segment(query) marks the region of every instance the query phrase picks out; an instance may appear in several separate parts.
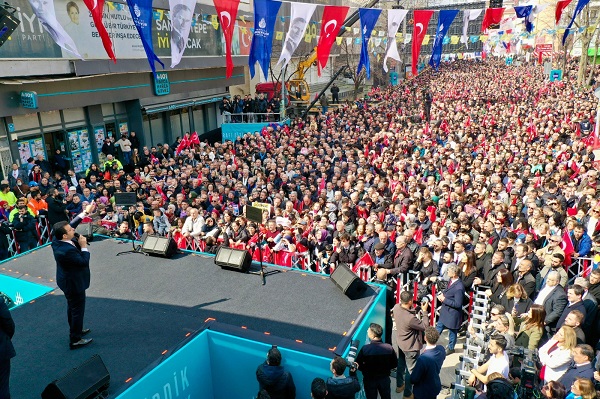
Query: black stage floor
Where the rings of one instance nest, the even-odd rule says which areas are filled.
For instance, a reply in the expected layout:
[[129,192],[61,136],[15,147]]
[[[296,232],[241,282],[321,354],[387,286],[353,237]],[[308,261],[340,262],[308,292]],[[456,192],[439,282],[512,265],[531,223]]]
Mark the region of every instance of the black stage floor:
[[[266,276],[268,281],[263,287],[259,276],[221,269],[214,264],[213,257],[187,253],[167,259],[131,254],[116,257],[115,253],[131,248],[129,243],[121,244],[112,239],[94,240],[90,247],[92,282],[87,294],[85,326],[92,329],[93,342],[87,347],[72,351],[68,348],[68,327],[66,313],[66,302],[60,289],[12,311],[17,330],[13,340],[18,355],[12,361],[11,394],[16,399],[38,398],[46,385],[94,354],[100,354],[111,374],[111,393],[119,391],[129,377],[135,377],[161,356],[163,352],[174,348],[211,318],[229,324],[325,348],[334,348],[367,307],[375,292],[369,288],[369,296],[351,301],[327,278],[288,270]],[[47,246],[0,265],[0,273],[55,287],[55,265],[51,248]]]

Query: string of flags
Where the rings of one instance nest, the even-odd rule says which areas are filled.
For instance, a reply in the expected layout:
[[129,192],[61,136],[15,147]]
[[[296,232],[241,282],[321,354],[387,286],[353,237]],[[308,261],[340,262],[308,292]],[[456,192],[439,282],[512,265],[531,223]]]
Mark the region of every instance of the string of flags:
[[[535,18],[547,5],[514,6],[515,15],[510,22],[514,25],[515,19],[524,24],[525,31],[513,33],[511,28],[486,34],[490,26],[502,25],[505,8],[470,9],[464,10],[413,10],[412,34],[401,35],[399,29],[409,10],[385,10],[388,14],[388,30],[374,29],[384,9],[358,8],[360,27],[343,26],[350,7],[291,2],[291,12],[289,16],[278,16],[282,0],[254,0],[254,28],[239,27],[244,34],[249,29],[252,36],[249,63],[251,75],[255,75],[255,65],[257,61],[266,78],[271,58],[273,40],[283,41],[278,63],[285,67],[302,41],[309,42],[317,40],[317,68],[319,75],[326,66],[333,43],[359,45],[361,49],[357,74],[363,67],[370,76],[370,53],[376,54],[378,61],[384,55],[384,69],[389,58],[400,61],[397,43],[412,44],[412,54],[414,74],[422,45],[432,44],[432,54],[429,64],[435,68],[439,67],[443,45],[463,43],[467,49],[470,43],[497,41],[508,42],[521,37],[533,36]],[[195,0],[169,0],[169,10],[152,9],[152,0],[126,0],[126,6],[112,1],[96,0],[83,0],[89,10],[107,55],[116,63],[113,44],[103,22],[105,5],[111,10],[124,11],[128,8],[154,74],[156,61],[165,68],[163,62],[155,55],[152,40],[152,28],[153,20],[171,19],[171,69],[178,65],[186,49],[191,27],[199,23],[209,23],[217,30],[221,30],[225,40],[226,64],[226,77],[230,78],[233,70],[232,51],[232,39],[237,20],[246,22],[246,15],[238,15],[239,0],[213,0],[217,15],[194,14]],[[82,58],[73,40],[57,20],[53,0],[42,2],[29,0],[33,10],[47,32],[59,46],[77,57]],[[572,17],[568,25],[564,28],[558,26],[564,10],[573,0],[558,0],[555,10],[556,29],[544,29],[537,34],[562,35],[563,45],[568,35],[574,33],[593,32],[596,26],[573,27],[574,21],[591,0],[578,0]],[[450,26],[458,15],[462,11],[463,35],[447,35]],[[469,23],[477,19],[484,12],[480,35],[467,35]],[[439,13],[438,22],[434,36],[427,34],[428,25],[435,11]],[[278,21],[282,23],[289,21],[287,33],[274,29]],[[313,19],[316,7],[324,7],[320,23]],[[383,44],[386,53],[370,51]],[[339,33],[348,33],[350,37],[339,37]]]

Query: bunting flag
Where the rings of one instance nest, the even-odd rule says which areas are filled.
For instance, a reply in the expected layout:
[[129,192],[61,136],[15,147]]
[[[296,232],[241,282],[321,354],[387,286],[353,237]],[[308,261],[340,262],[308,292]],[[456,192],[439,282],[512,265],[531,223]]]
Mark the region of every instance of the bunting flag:
[[322,19],[319,40],[317,46],[317,68],[318,76],[321,77],[321,71],[327,64],[332,45],[333,45],[340,29],[342,28],[344,20],[350,7],[344,6],[325,6]]
[[83,59],[79,53],[73,40],[57,20],[54,5],[54,0],[36,1],[38,0],[28,0],[34,13],[44,28],[52,38],[57,45],[76,56],[78,58]]
[[169,12],[171,23],[171,34],[170,38],[171,50],[171,63],[170,67],[173,68],[179,64],[181,60],[187,44],[193,18],[195,5],[195,0],[169,0]]
[[225,39],[226,55],[226,78],[230,78],[234,67],[232,59],[232,40],[235,23],[234,23],[237,17],[238,8],[240,0],[213,0],[223,34]]
[[291,21],[289,27],[279,60],[278,60],[277,65],[282,64],[282,70],[286,67],[306,32],[307,27],[316,8],[317,4],[301,3],[291,3]]
[[557,26],[561,18],[563,10],[570,4],[572,0],[559,0],[556,5],[555,16],[555,23]]
[[573,16],[570,22],[565,30],[562,41],[562,45],[564,46],[568,35],[569,35],[570,29],[578,15],[589,2],[591,0],[579,0],[574,11]]
[[370,38],[378,18],[381,13],[381,9],[361,8],[359,10],[359,17],[362,35],[362,43],[360,56],[357,71],[357,76],[363,67],[364,65],[366,72],[366,78],[370,80],[370,63],[368,46]]
[[417,75],[417,67],[418,59],[422,42],[427,30],[429,22],[434,12],[435,11],[429,10],[415,10],[414,13],[413,41],[412,44],[412,75],[415,76]]
[[153,74],[156,74],[155,61],[159,63],[164,69],[164,64],[155,54],[153,50],[152,35],[151,36],[153,20],[152,0],[126,0],[135,26],[138,32]]
[[465,44],[465,45],[468,50],[468,42],[467,37],[469,22],[474,20],[478,18],[481,14],[483,10],[481,9],[472,9],[468,10],[463,10],[463,28],[462,32],[461,43]]
[[429,61],[429,65],[438,70],[441,59],[442,51],[442,46],[444,43],[444,39],[447,33],[450,26],[458,13],[458,10],[442,10],[439,12],[438,23],[434,43],[432,49],[432,54]]
[[389,57],[399,62],[401,59],[398,51],[397,44],[395,38],[401,24],[408,12],[408,10],[396,9],[389,9],[388,12],[388,47],[383,62],[383,68],[385,72],[388,72],[388,68],[386,62]]
[[482,32],[486,32],[486,31],[490,25],[495,25],[500,24],[505,8],[488,8],[485,13],[482,24],[482,29],[481,27]]
[[531,20],[530,22],[530,17],[532,13],[533,9],[533,5],[528,5],[526,6],[515,6],[514,9],[517,17],[520,18],[525,18],[525,21],[526,31],[530,33],[533,31],[533,24]]
[[102,41],[105,50],[110,59],[112,59],[116,64],[116,58],[113,50],[113,46],[112,42],[104,25],[102,17],[104,6],[104,0],[84,0],[85,5],[89,10],[93,19],[95,26]]
[[249,66],[251,78],[254,78],[255,72],[255,65],[257,60],[262,70],[265,78],[268,81],[268,71],[271,58],[274,27],[279,9],[281,5],[281,1],[267,0],[254,0],[254,32],[250,49],[249,60]]

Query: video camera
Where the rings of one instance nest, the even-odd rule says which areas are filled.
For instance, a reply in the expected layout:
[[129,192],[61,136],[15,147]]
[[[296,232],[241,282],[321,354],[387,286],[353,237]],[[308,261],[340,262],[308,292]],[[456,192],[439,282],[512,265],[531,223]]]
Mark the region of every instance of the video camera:
[[354,367],[354,363],[358,352],[358,348],[360,345],[360,341],[358,340],[352,340],[350,344],[348,355],[346,359],[348,368],[353,369]]
[[522,347],[516,347],[510,350],[506,350],[508,354],[516,358],[521,358],[520,379],[520,383],[515,391],[517,394],[518,398],[529,398],[534,397],[534,392],[538,391],[539,384],[540,382],[538,377],[539,373],[537,365],[539,361],[538,355],[536,350],[532,350]]

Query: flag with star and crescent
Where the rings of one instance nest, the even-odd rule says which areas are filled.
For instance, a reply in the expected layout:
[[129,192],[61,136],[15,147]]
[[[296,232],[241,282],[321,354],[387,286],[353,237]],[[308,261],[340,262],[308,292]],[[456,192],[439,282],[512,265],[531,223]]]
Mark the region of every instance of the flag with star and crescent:
[[321,76],[321,71],[327,64],[328,58],[330,54],[331,48],[342,26],[349,9],[347,6],[325,6],[323,13],[319,40],[317,46],[317,68],[318,76]]
[[442,51],[442,47],[444,43],[444,38],[446,35],[451,24],[455,18],[458,13],[458,10],[441,10],[439,14],[438,20],[438,24],[435,38],[434,43],[432,49],[432,54],[429,61],[429,65],[438,70],[441,59]]
[[370,80],[370,64],[368,44],[373,30],[382,10],[381,9],[359,8],[359,17],[361,29],[362,41],[360,57],[356,73],[359,74],[364,65],[366,72],[366,78]]
[[423,39],[426,34],[429,22],[434,12],[433,10],[415,10],[414,13],[413,39],[412,46],[412,75],[415,76],[417,75],[417,67],[421,46]]
[[234,67],[232,57],[232,43],[233,33],[237,16],[239,4],[240,0],[213,0],[213,1],[225,40],[226,60],[226,78],[230,78]]
[[251,77],[253,78],[255,74],[255,64],[258,61],[266,80],[269,80],[268,73],[271,57],[274,28],[278,12],[281,5],[281,1],[265,0],[254,0],[254,31],[248,60]]
[[94,22],[94,24],[102,41],[105,50],[110,59],[112,59],[115,64],[116,62],[116,57],[113,50],[113,45],[105,26],[104,27],[103,20],[104,0],[84,0],[85,5],[89,10]]

